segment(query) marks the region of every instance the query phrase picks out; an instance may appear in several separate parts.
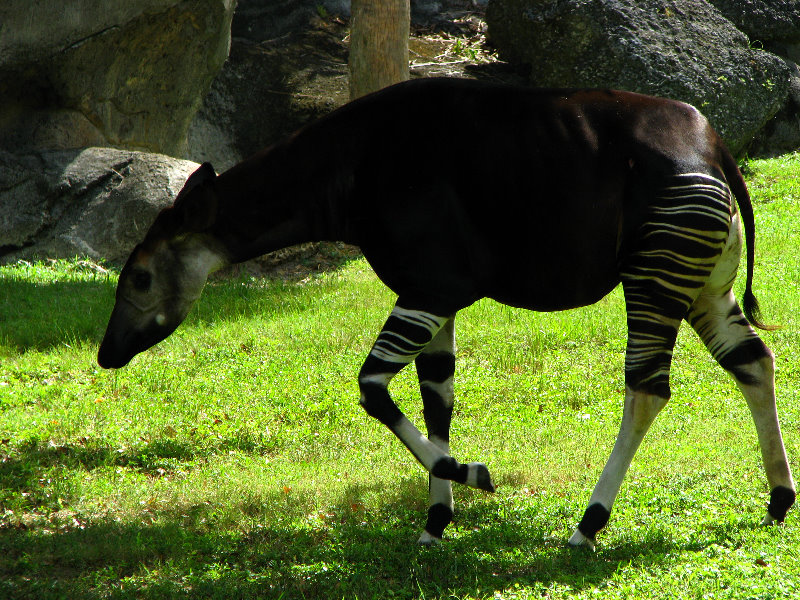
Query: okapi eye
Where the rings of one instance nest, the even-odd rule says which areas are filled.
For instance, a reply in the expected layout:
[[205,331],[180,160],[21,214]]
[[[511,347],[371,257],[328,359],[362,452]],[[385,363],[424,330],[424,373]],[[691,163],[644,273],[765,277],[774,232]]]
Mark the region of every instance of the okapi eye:
[[135,289],[139,291],[145,291],[149,290],[151,283],[151,276],[149,272],[143,271],[137,271],[132,278],[132,282]]

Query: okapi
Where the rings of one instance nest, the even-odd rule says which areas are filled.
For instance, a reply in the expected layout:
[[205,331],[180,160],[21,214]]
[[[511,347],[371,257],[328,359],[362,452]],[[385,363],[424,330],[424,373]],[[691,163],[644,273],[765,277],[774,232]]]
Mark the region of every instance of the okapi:
[[[628,331],[623,418],[616,442],[570,543],[593,547],[596,533],[606,525],[625,474],[649,426],[670,397],[669,370],[679,324],[687,319],[720,365],[734,377],[754,418],[771,495],[763,523],[782,522],[796,495],[776,412],[773,355],[750,325],[764,329],[752,287],[754,255],[754,215],[746,186],[734,159],[702,114],[685,103],[620,91],[524,89],[453,79],[426,79],[402,83],[356,100],[217,176],[207,162],[190,176],[172,206],[161,212],[120,273],[115,305],[97,357],[100,366],[116,369],[171,334],[185,318],[212,270],[301,242],[338,239],[359,247],[379,278],[398,295],[397,301],[358,375],[362,408],[389,428],[429,472],[429,512],[420,544],[438,542],[453,516],[452,481],[493,492],[494,486],[484,463],[460,463],[448,453],[455,364],[454,318],[457,312],[483,297],[536,311],[556,311],[595,303],[621,283],[626,304]],[[387,390],[392,377],[413,360],[417,367],[428,438],[400,411]],[[731,290],[740,260],[742,225],[746,244],[746,284],[743,298],[744,316]]]

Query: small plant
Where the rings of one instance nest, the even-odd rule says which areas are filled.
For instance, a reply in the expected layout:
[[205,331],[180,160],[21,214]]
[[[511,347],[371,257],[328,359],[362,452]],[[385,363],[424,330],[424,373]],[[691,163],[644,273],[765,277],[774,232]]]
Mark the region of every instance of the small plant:
[[450,51],[453,55],[465,58],[468,60],[473,61],[477,60],[480,50],[468,42],[468,41],[461,38],[456,38],[456,39],[452,46]]

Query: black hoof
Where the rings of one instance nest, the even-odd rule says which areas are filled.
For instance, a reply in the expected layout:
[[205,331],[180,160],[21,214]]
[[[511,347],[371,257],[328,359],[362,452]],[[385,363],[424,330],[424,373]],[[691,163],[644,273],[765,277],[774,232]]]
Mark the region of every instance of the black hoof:
[[488,468],[482,463],[473,463],[469,466],[475,470],[475,483],[474,487],[492,493],[496,492],[496,488],[492,481]]
[[607,523],[610,517],[610,512],[601,503],[594,503],[587,508],[577,528],[585,537],[593,543],[596,537],[597,532],[601,530]]
[[795,491],[783,486],[777,486],[771,491],[770,500],[767,509],[771,517],[778,522],[783,522],[789,508],[794,504],[796,496]]
[[425,528],[425,532],[432,541],[428,543],[422,539],[426,536],[420,537],[420,544],[429,545],[436,542],[442,538],[444,530],[451,523],[453,516],[453,510],[448,506],[440,502],[429,507],[427,521]]

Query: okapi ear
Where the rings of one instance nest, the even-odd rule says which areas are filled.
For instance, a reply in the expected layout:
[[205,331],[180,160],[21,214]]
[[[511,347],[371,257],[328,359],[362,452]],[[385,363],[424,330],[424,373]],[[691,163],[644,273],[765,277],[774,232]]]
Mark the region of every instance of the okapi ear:
[[204,162],[188,177],[183,187],[179,193],[178,198],[186,194],[199,185],[208,181],[212,180],[216,177],[216,173],[210,162]]
[[216,222],[218,205],[216,193],[210,186],[199,186],[191,196],[191,202],[183,202],[179,208],[182,219],[182,225],[181,230],[185,232],[202,232],[208,229]]
[[214,180],[216,174],[211,164],[206,162],[190,175],[174,204],[174,210],[179,215],[180,223],[179,230],[186,233],[191,232],[201,232],[207,229],[216,221],[217,209],[217,198],[212,186],[203,185]]

